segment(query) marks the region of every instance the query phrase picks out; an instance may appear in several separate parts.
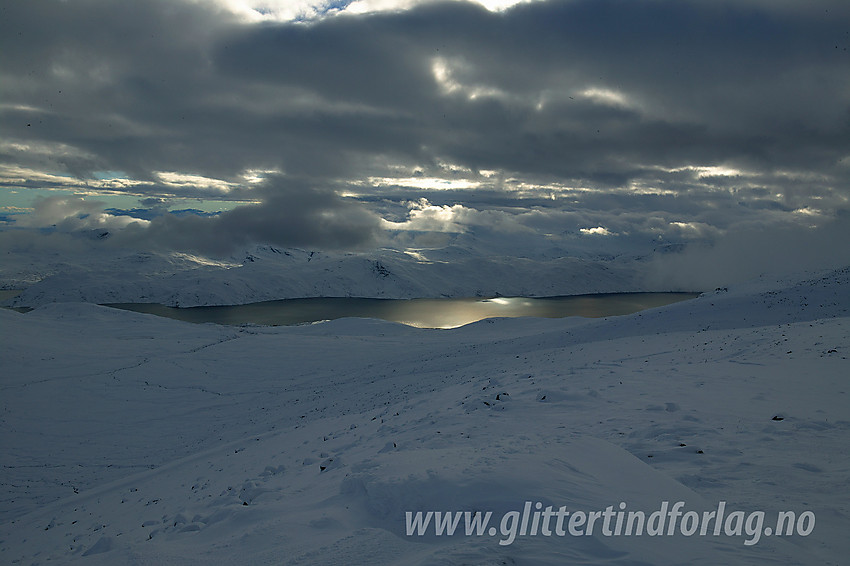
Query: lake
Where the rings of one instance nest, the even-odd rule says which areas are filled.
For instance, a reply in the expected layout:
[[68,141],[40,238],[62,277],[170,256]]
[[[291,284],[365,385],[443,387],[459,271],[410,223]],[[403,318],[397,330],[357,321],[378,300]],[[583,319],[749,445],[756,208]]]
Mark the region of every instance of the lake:
[[508,297],[486,298],[398,299],[350,298],[310,298],[278,300],[230,306],[208,306],[181,308],[145,303],[115,303],[106,306],[143,313],[148,313],[194,323],[214,323],[228,325],[254,324],[259,325],[295,325],[347,317],[373,318],[396,322],[420,328],[453,328],[487,318],[500,317],[534,317],[557,318],[573,316],[588,317],[600,317],[624,315],[693,298],[700,293],[661,292],[657,293],[617,293],[580,295],[538,298]]

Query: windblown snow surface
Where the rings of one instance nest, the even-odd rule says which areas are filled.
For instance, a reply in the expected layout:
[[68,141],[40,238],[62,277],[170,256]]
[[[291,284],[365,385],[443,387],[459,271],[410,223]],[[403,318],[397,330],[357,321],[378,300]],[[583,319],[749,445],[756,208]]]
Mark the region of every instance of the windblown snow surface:
[[[453,330],[423,330],[375,320],[347,319],[301,327],[230,327],[191,324],[82,303],[46,304],[26,314],[0,310],[2,513],[0,564],[215,564],[842,564],[850,554],[850,403],[847,395],[850,372],[850,268],[802,279],[745,284],[663,308],[607,319],[491,319]],[[499,522],[512,511],[565,506],[570,513],[616,510],[652,512],[682,500],[682,511],[713,511],[724,501],[727,513],[764,511],[764,529],[751,536],[730,521],[729,532],[683,535],[606,536],[600,520],[591,534],[543,536],[540,524],[531,524],[509,544]],[[454,535],[407,534],[406,511],[492,513],[493,534],[465,535],[463,519]],[[817,517],[808,535],[767,536],[783,510]]]

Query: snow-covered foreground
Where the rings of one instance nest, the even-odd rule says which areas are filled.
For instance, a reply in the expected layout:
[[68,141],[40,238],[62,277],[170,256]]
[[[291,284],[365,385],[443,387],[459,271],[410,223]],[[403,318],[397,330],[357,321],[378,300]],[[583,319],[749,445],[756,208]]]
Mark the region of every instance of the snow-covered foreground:
[[[350,319],[303,327],[226,327],[190,324],[80,303],[51,304],[25,314],[0,310],[3,493],[0,564],[840,564],[850,555],[850,456],[850,407],[847,378],[850,373],[850,268],[804,281],[750,284],[636,315],[603,319],[498,319],[451,330],[421,330],[384,322]],[[817,521],[809,536],[726,535],[684,536],[605,536],[601,521],[591,535],[544,536],[537,522],[512,541],[500,523],[509,511],[523,512],[526,502],[584,512],[620,509],[653,513],[664,503],[686,502],[682,512],[715,510],[725,500],[728,513],[765,511],[764,527],[774,525],[779,511],[813,512]],[[465,536],[462,523],[453,536],[407,535],[405,511],[491,511],[495,535]]]

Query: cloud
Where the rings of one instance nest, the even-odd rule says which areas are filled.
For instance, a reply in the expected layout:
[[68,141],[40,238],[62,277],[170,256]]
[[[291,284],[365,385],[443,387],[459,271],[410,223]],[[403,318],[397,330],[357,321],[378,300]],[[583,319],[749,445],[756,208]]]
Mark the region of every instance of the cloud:
[[168,214],[156,217],[146,227],[135,227],[118,235],[122,242],[140,242],[159,248],[197,251],[214,255],[225,255],[250,244],[265,243],[286,247],[301,247],[311,249],[356,249],[374,245],[381,233],[379,218],[354,201],[345,199],[331,190],[297,186],[277,177],[270,177],[256,191],[263,196],[261,203],[240,206],[213,216],[181,215]]
[[837,268],[850,264],[850,247],[836,244],[850,241],[850,213],[845,212],[817,229],[805,224],[784,223],[771,225],[738,226],[719,237],[710,245],[687,247],[683,252],[658,256],[653,260],[648,281],[658,288],[682,288],[705,290],[748,280],[763,275]]
[[[803,3],[786,1],[580,0],[521,3],[501,11],[485,2],[395,2],[350,3],[219,0],[142,0],[135,2],[35,0],[5,4],[1,13],[7,33],[0,35],[0,128],[0,191],[60,188],[164,200],[176,206],[190,198],[249,203],[211,219],[156,217],[142,241],[160,246],[199,246],[217,250],[260,239],[337,247],[381,242],[379,215],[414,230],[451,234],[481,233],[487,227],[507,233],[536,230],[542,239],[602,226],[612,234],[605,242],[707,241],[750,224],[777,225],[814,210],[810,223],[822,225],[846,207],[850,194],[850,55],[850,4],[837,0]],[[279,189],[269,190],[247,180],[273,174]],[[424,198],[430,203],[421,210],[398,204]]]
[[9,135],[23,143],[61,143],[70,148],[64,166],[80,175],[97,169],[123,171],[145,181],[164,171],[229,179],[254,166],[317,177],[358,177],[392,162],[422,164],[441,159],[471,168],[504,170],[534,178],[543,174],[615,187],[635,178],[653,178],[650,168],[739,164],[755,168],[820,169],[825,174],[838,174],[836,162],[849,154],[847,42],[841,3],[825,2],[830,15],[810,13],[808,19],[759,3],[584,0],[524,4],[500,14],[463,2],[427,4],[412,10],[321,20],[308,25],[285,23],[250,25],[196,2],[135,1],[131,7],[89,0],[50,4],[51,10],[39,10],[37,1],[5,8],[9,25],[25,33],[6,35],[3,69]]
[[530,231],[522,222],[522,216],[527,210],[523,208],[508,211],[496,209],[482,210],[456,203],[451,205],[433,205],[425,198],[421,198],[417,201],[409,201],[404,203],[408,209],[407,217],[404,221],[396,222],[384,220],[383,226],[389,230],[431,232],[444,233],[461,233],[476,227],[485,227],[509,234],[522,231]]
[[107,230],[119,230],[133,223],[146,224],[147,221],[124,216],[118,216],[110,214],[104,211],[104,202],[89,200],[79,197],[66,197],[54,196],[35,199],[33,213],[18,216],[14,225],[24,228],[51,228],[61,232],[73,232],[96,229]]
[[586,235],[611,236],[617,234],[610,231],[607,228],[600,226],[592,228],[583,228],[579,229],[579,233]]
[[272,175],[255,188],[255,196],[261,199],[260,203],[240,206],[221,213],[209,215],[190,213],[168,212],[160,199],[149,198],[142,201],[149,208],[127,211],[106,209],[104,202],[76,197],[54,196],[36,199],[32,213],[16,216],[12,225],[17,235],[4,239],[19,248],[28,237],[40,241],[40,232],[25,232],[34,228],[73,235],[95,231],[110,246],[147,249],[186,250],[215,255],[225,255],[252,244],[265,243],[288,247],[346,250],[358,249],[377,244],[382,234],[380,219],[357,202],[340,196],[332,190],[300,186]]
[[[338,15],[358,15],[382,12],[397,12],[411,9],[417,6],[442,0],[195,0],[222,8],[249,22],[274,21],[278,22],[303,21],[310,21]],[[472,0],[492,11],[505,10],[517,4],[534,0]]]

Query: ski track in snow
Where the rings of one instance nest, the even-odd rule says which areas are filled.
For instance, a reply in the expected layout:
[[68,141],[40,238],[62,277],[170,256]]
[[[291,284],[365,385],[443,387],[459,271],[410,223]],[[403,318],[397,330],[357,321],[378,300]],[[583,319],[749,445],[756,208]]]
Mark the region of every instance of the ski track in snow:
[[[196,325],[81,303],[48,304],[26,314],[0,310],[2,486],[0,564],[719,564],[839,564],[849,555],[850,501],[848,362],[850,343],[850,268],[803,280],[752,283],[635,315],[602,319],[491,319],[453,330],[420,330],[381,321],[349,319],[301,327],[228,327]],[[741,537],[519,537],[512,545],[498,545],[499,536],[405,537],[404,511],[521,510],[525,500],[592,511],[625,501],[629,510],[655,511],[662,500],[687,502],[687,509],[710,510],[726,500],[730,509],[767,512],[766,525],[780,510],[815,511],[818,525],[809,537],[765,537],[748,547]]]

